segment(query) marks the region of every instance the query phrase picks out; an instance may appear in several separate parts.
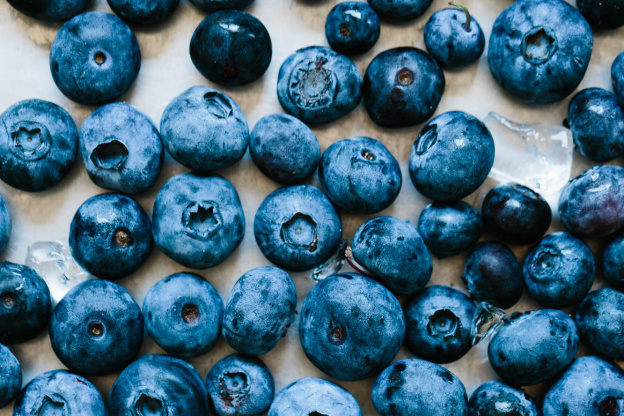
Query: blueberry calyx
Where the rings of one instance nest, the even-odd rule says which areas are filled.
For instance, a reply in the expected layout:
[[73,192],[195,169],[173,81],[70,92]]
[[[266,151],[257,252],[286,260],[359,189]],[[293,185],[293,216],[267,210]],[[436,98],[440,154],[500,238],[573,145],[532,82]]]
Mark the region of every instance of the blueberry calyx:
[[15,155],[24,160],[37,160],[46,156],[51,151],[52,140],[51,136],[47,128],[42,124],[36,122],[26,121],[21,121],[12,126],[11,131],[11,135],[12,145],[10,149]]
[[199,307],[197,305],[190,303],[183,305],[182,312],[182,319],[188,324],[192,324],[197,323],[201,315]]
[[347,336],[347,332],[345,327],[341,324],[337,322],[332,319],[329,323],[327,334],[328,340],[331,344],[335,345],[339,345],[343,344],[346,340]]
[[248,381],[250,377],[243,371],[241,370],[236,372],[228,372],[223,374],[219,379],[220,389],[220,396],[225,400],[230,402],[242,396],[245,396],[249,394],[250,386]]
[[558,47],[557,39],[555,35],[550,29],[542,27],[535,27],[525,34],[522,43],[522,54],[527,62],[537,65],[547,62],[554,54],[557,51]]
[[88,324],[88,331],[91,336],[94,337],[98,338],[103,336],[105,331],[105,327],[102,323],[97,321],[94,321]]
[[430,316],[427,326],[428,333],[432,336],[439,336],[446,338],[455,336],[460,326],[459,318],[448,309],[437,310],[433,315]]
[[201,202],[193,202],[189,204],[183,213],[182,222],[185,227],[185,231],[189,236],[206,241],[221,228],[223,223],[220,212],[217,205],[214,201],[205,201]]
[[437,131],[437,124],[428,124],[423,130],[420,134],[417,140],[418,140],[416,147],[416,153],[419,155],[426,153],[430,148],[434,146],[437,141],[438,136]]
[[3,294],[2,295],[2,305],[7,309],[12,309],[15,305],[15,299],[13,294],[11,293],[5,293]]
[[397,74],[397,82],[403,86],[407,86],[411,85],[414,81],[414,76],[413,71],[407,68],[402,68]]
[[204,101],[209,112],[214,116],[219,119],[225,119],[229,118],[232,114],[233,110],[232,106],[229,101],[224,98],[223,94],[216,91],[211,91],[206,93],[203,97]]
[[317,223],[308,215],[301,213],[296,213],[292,218],[282,224],[281,233],[281,238],[285,243],[298,248],[302,247],[307,249],[311,252],[315,251],[318,247]]
[[107,58],[105,53],[101,51],[95,52],[94,59],[96,63],[97,64],[101,66],[102,65],[106,62]]
[[470,32],[470,27],[472,18],[466,6],[465,6],[461,3],[457,1],[454,0],[448,3],[450,5],[457,8],[461,11],[465,13],[466,17],[466,21],[464,25],[462,25],[466,32]]
[[167,416],[168,413],[166,408],[163,404],[162,400],[151,396],[145,393],[141,393],[140,398],[136,401],[134,409],[137,416]]
[[558,269],[560,265],[560,260],[562,255],[558,250],[551,248],[543,248],[532,260],[530,267],[530,278],[535,281],[552,276],[554,271]]
[[108,142],[102,143],[95,148],[90,157],[94,165],[101,169],[121,171],[128,157],[129,152],[126,146],[118,140],[112,140]]
[[57,394],[51,395],[53,396],[45,395],[43,399],[37,415],[44,416],[66,416],[65,407],[65,400]]
[[115,230],[113,238],[114,245],[117,247],[128,247],[132,245],[134,241],[132,234],[126,227],[120,227]]

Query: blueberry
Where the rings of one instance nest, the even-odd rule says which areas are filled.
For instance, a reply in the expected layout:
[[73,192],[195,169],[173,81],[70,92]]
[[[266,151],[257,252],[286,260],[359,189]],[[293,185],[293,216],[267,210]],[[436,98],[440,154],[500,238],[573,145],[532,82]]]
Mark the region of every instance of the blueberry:
[[32,99],[19,102],[12,106],[0,115],[0,125],[5,126],[0,132],[0,179],[15,188],[30,192],[37,192],[46,190],[58,184],[68,173],[75,161],[78,148],[78,132],[75,124],[70,115],[62,108],[53,103],[41,100]]
[[495,21],[489,41],[488,58],[490,70],[496,81],[509,93],[515,97],[530,103],[545,104],[553,103],[561,100],[574,91],[584,77],[591,57],[593,42],[593,36],[589,25],[576,8],[562,0],[520,0],[513,3],[503,11]]
[[308,185],[298,185],[277,189],[267,196],[256,213],[254,221],[254,233],[257,244],[264,255],[268,260],[280,267],[288,270],[301,271],[308,270],[320,265],[333,255],[341,242],[342,226],[340,218],[329,200],[318,188]]
[[230,9],[242,9],[253,3],[254,0],[191,0],[191,3],[201,10],[207,13],[212,13],[219,10]]
[[209,372],[206,379],[206,386],[217,416],[258,416],[263,414],[269,409],[275,392],[274,380],[270,371],[263,361],[255,357],[238,354],[232,354],[218,361]]
[[340,53],[346,55],[359,55],[364,53],[371,49],[379,39],[380,33],[380,22],[378,16],[368,4],[354,1],[346,1],[336,5],[330,12],[327,17],[325,24],[325,34],[331,48]]
[[375,408],[381,416],[392,416],[396,415],[409,416],[464,416],[468,415],[466,390],[459,378],[449,371],[439,365],[419,359],[405,359],[396,362],[386,368],[376,379],[372,389],[372,398]]
[[300,340],[305,353],[312,363],[327,375],[340,380],[360,380],[368,378],[378,373],[391,362],[400,350],[405,334],[405,323],[400,304],[388,289],[368,277],[352,273],[329,276],[312,288],[306,297],[302,306],[300,322]]
[[381,16],[388,19],[400,21],[406,21],[415,19],[423,15],[428,8],[432,4],[433,0],[368,0],[369,5]]
[[469,413],[472,416],[540,416],[540,413],[533,399],[523,391],[509,386],[498,381],[489,381],[478,387],[472,394],[468,403]]
[[45,281],[32,269],[28,267],[8,262],[1,262],[0,267],[0,343],[9,345],[21,343],[31,340],[42,332],[48,324],[52,311],[50,293]]
[[366,71],[363,82],[364,105],[371,119],[377,124],[384,127],[408,127],[424,122],[433,115],[440,101],[445,88],[445,77],[435,60],[426,52],[416,48],[408,47],[402,47],[384,51],[377,55],[371,62]]
[[286,333],[295,318],[297,301],[296,287],[290,275],[277,267],[269,266],[252,269],[244,274],[236,283],[231,292],[226,306],[222,331],[224,338],[231,347],[240,352],[246,354],[260,355],[272,350]]
[[152,215],[153,234],[156,244],[166,255],[184,266],[196,269],[203,269],[216,266],[226,260],[242,241],[245,231],[245,218],[239,197],[233,185],[227,180],[219,176],[194,173],[184,173],[170,178],[161,189],[155,200]]
[[292,185],[303,181],[314,173],[321,157],[321,149],[318,139],[309,127],[298,119],[287,114],[275,113],[264,117],[258,121],[251,132],[249,146],[251,158],[259,169],[269,178],[284,185]]
[[276,396],[270,408],[267,416],[303,415],[320,416],[362,416],[362,411],[357,401],[348,391],[337,385],[328,381],[318,378],[303,378],[292,383],[280,391]]
[[487,241],[478,244],[470,251],[466,259],[462,280],[471,294],[471,298],[478,302],[487,302],[501,308],[508,308],[517,303],[523,292],[524,284],[522,269],[513,252],[505,245],[495,241]]
[[624,293],[624,234],[620,233],[606,245],[602,257],[602,267],[603,277],[616,289]]
[[565,186],[560,195],[558,209],[560,218],[566,228],[575,234],[587,237],[607,236],[621,230],[624,226],[624,168],[610,165],[592,167],[572,180]]
[[624,326],[624,293],[619,292],[609,288],[605,288],[589,293],[580,304],[576,312],[575,319],[582,336],[596,352],[610,359],[618,361],[624,360],[624,332],[621,331]]
[[454,256],[468,249],[477,243],[482,233],[483,225],[480,212],[470,205],[462,201],[455,202],[434,202],[426,206],[419,217],[418,230],[428,248],[439,258]]
[[164,151],[158,130],[151,120],[134,106],[124,103],[112,103],[99,108],[92,113],[83,123],[80,130],[80,145],[82,157],[89,176],[94,183],[101,187],[134,195],[142,193],[150,189],[156,181],[161,170],[164,157]]
[[169,154],[177,161],[188,168],[201,171],[207,171],[226,168],[232,165],[242,158],[247,148],[249,141],[249,130],[245,116],[240,107],[227,95],[213,88],[202,86],[196,86],[185,91],[169,103],[162,116],[160,125],[162,140]]
[[432,261],[425,245],[416,228],[410,224],[397,218],[389,216],[380,216],[372,219],[364,223],[356,232],[353,238],[352,249],[354,259],[373,273],[378,280],[397,295],[411,295],[420,291],[430,280],[432,273]]
[[137,39],[129,27],[117,16],[101,12],[86,12],[75,17],[63,25],[55,37],[50,53],[50,67],[54,81],[63,94],[72,100],[85,105],[99,105],[114,100],[128,91],[138,76],[141,64],[141,53]]
[[129,293],[118,284],[104,280],[87,280],[69,291],[57,305],[50,320],[49,333],[52,347],[56,355],[65,366],[74,371],[87,375],[98,376],[110,374],[123,368],[131,362],[139,351],[143,338],[143,317],[139,307]]
[[247,84],[257,80],[263,75],[269,66],[272,56],[272,43],[268,32],[260,20],[249,14],[238,10],[223,10],[214,13],[205,18],[199,25],[193,34],[190,45],[190,55],[193,63],[200,73],[214,83],[229,86],[237,86]]
[[144,300],[142,309],[147,333],[164,350],[171,355],[188,358],[200,356],[212,350],[218,339],[223,318],[224,310],[223,302],[219,294],[211,284],[198,275],[187,273],[176,273],[161,280],[152,287],[147,293]]
[[486,126],[480,120],[469,114],[458,111],[452,111],[440,115],[428,123],[421,131],[414,144],[410,155],[409,166],[410,176],[414,185],[419,192],[428,198],[443,201],[455,201],[467,196],[476,190],[486,179],[493,165],[495,152],[493,138]]
[[209,400],[207,390],[199,374],[195,368],[183,360],[163,355],[152,354],[143,356],[131,364],[121,372],[110,390],[108,401],[109,416],[138,415],[209,415]]
[[9,348],[1,344],[0,345],[0,370],[2,374],[2,378],[0,378],[0,409],[6,406],[14,400],[20,391],[22,383],[22,373],[20,364],[17,359],[12,353]]
[[362,96],[361,92],[362,78],[358,68],[350,59],[333,51],[329,47],[311,46],[306,48],[300,49],[288,57],[281,66],[278,75],[277,94],[279,102],[285,111],[307,123],[317,124],[330,122],[339,119],[354,110],[360,103]]
[[482,205],[482,217],[485,228],[499,239],[510,244],[527,244],[532,243],[540,239],[550,227],[552,214],[549,204],[537,193],[525,186],[514,183],[507,183],[496,186],[487,193]]
[[107,0],[110,7],[117,15],[126,21],[141,25],[153,25],[161,23],[170,18],[178,7],[180,0]]
[[82,11],[93,2],[90,0],[55,0],[51,1],[15,0],[7,0],[9,4],[22,13],[35,19],[46,21],[61,21],[69,19]]
[[624,106],[624,51],[617,56],[612,65],[611,71],[612,81],[615,93],[621,106]]
[[577,0],[576,3],[579,10],[591,25],[600,29],[615,29],[624,25],[624,6],[620,0]]
[[318,171],[320,181],[329,199],[339,207],[347,211],[352,211],[369,214],[379,212],[392,204],[398,195],[402,184],[401,170],[398,162],[383,144],[377,140],[366,137],[356,137],[348,139],[339,140],[326,149],[321,158]]
[[492,367],[501,378],[512,385],[532,385],[548,380],[564,369],[574,358],[578,349],[579,334],[575,322],[566,314],[558,310],[544,309],[523,313],[515,313],[511,315],[491,338],[488,347],[488,356]]
[[10,238],[12,226],[12,222],[10,214],[8,208],[1,194],[0,196],[0,253],[2,253],[6,247]]

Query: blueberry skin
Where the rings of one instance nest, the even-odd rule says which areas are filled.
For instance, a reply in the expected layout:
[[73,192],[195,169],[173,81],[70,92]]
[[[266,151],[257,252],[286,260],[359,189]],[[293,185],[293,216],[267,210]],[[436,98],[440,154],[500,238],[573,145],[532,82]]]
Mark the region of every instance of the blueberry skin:
[[386,368],[376,379],[372,389],[372,399],[376,410],[382,416],[392,416],[396,415],[409,416],[468,416],[467,401],[467,396],[465,388],[461,381],[452,373],[439,365],[419,359],[406,359],[395,362]]
[[263,361],[256,357],[239,354],[232,354],[218,361],[209,372],[206,379],[206,386],[217,416],[260,416],[269,409],[275,393],[274,379],[270,371]]
[[205,175],[197,173],[184,173],[170,178],[161,189],[155,200],[152,215],[152,230],[156,244],[167,256],[186,267],[197,269],[204,269],[216,266],[226,260],[239,245],[245,235],[245,218],[239,197],[234,187],[228,180],[216,175]]
[[348,416],[362,416],[361,408],[355,398],[346,390],[335,384],[320,378],[304,378],[296,381],[287,386],[277,394],[266,416],[307,415]]
[[166,352],[174,356],[188,358],[197,357],[211,351],[216,344],[220,333],[224,310],[223,302],[219,294],[214,287],[200,276],[188,273],[176,273],[165,278],[156,283],[148,292],[144,300],[142,310],[145,321],[145,328],[150,337]]
[[30,340],[42,333],[48,324],[52,311],[50,293],[46,283],[35,271],[29,267],[8,262],[1,262],[0,267],[0,343],[7,345],[19,344]]
[[190,169],[201,171],[208,171],[227,168],[242,158],[247,148],[249,141],[249,130],[245,116],[240,107],[227,95],[215,89],[204,86],[195,86],[185,91],[169,103],[164,112],[161,119],[161,138],[169,154],[178,162]]
[[401,296],[411,295],[420,291],[430,280],[432,273],[432,261],[425,245],[416,228],[410,224],[397,218],[389,216],[380,216],[367,221],[355,233],[352,243],[352,251],[354,259],[373,273],[377,279],[394,293]]
[[209,415],[209,401],[207,389],[200,375],[194,367],[181,359],[157,354],[142,356],[122,371],[110,390],[108,401],[109,416],[156,415]]
[[407,127],[422,123],[433,115],[440,101],[445,88],[445,78],[442,71],[434,59],[426,52],[416,48],[408,47],[403,47],[386,50],[377,55],[371,62],[366,71],[363,82],[364,105],[371,119],[377,124],[383,127]]
[[137,40],[131,29],[116,15],[100,12],[86,12],[75,17],[63,25],[57,34],[52,45],[50,55],[50,67],[54,81],[61,92],[71,100],[87,105],[100,105],[116,99],[128,91],[138,76],[141,64],[141,51]]
[[50,102],[34,99],[19,102],[12,106],[0,115],[0,154],[0,179],[14,188],[29,192],[40,192],[56,186],[68,173],[75,161],[78,149],[78,132],[75,124],[70,115],[62,108]]
[[589,344],[593,350],[606,357],[616,361],[620,361],[624,360],[624,334],[621,330],[624,326],[624,293],[608,288],[604,288],[590,293],[586,296],[580,304],[576,312],[575,319],[582,336]]
[[45,21],[63,21],[69,19],[82,11],[93,2],[90,0],[15,0],[6,0],[9,4],[22,13],[34,19]]
[[578,349],[579,335],[575,322],[565,313],[558,310],[544,309],[522,313],[515,313],[511,315],[491,338],[488,347],[488,356],[492,367],[503,380],[512,385],[533,385],[550,379],[566,367],[574,358]]
[[482,217],[485,228],[500,240],[510,244],[528,244],[536,242],[546,233],[551,224],[552,214],[549,204],[537,193],[525,186],[514,183],[507,183],[496,186],[487,193],[482,205]]
[[342,232],[342,224],[339,216],[331,203],[319,189],[310,185],[299,185],[277,189],[267,196],[256,213],[254,221],[254,235],[259,248],[267,259],[281,268],[288,270],[299,271],[309,270],[320,265],[333,255],[340,243]]
[[433,0],[368,0],[368,4],[382,17],[390,20],[405,21],[412,20],[423,15],[433,2]]
[[237,10],[222,10],[209,15],[199,24],[192,37],[190,45],[190,55],[194,65],[203,76],[215,83],[227,86],[237,86],[247,84],[257,80],[265,73],[271,61],[272,55],[272,45],[270,36],[262,22],[250,14]]
[[455,202],[434,202],[426,206],[419,217],[418,230],[428,248],[440,259],[457,255],[475,245],[480,238],[483,228],[483,223],[478,210],[463,201]]
[[161,170],[164,158],[164,150],[158,130],[151,120],[143,113],[134,106],[124,103],[113,103],[101,107],[94,111],[83,123],[80,130],[80,147],[82,158],[90,178],[98,186],[132,195],[140,194],[150,189],[156,181]]
[[371,49],[379,39],[380,33],[380,22],[379,18],[373,9],[368,5],[364,3],[353,1],[347,1],[338,4],[331,10],[327,17],[325,24],[325,34],[329,44],[336,52],[346,55],[359,55],[364,53]]
[[263,174],[276,182],[286,185],[291,185],[301,182],[313,174],[317,167],[321,156],[321,149],[318,139],[309,127],[298,119],[287,114],[275,113],[264,117],[258,121],[251,132],[249,146],[250,154],[253,161]]
[[465,67],[478,60],[483,53],[485,46],[485,37],[479,24],[473,16],[467,31],[466,26],[467,20],[464,11],[452,8],[436,11],[426,23],[424,30],[424,40],[428,51],[440,64],[453,68]]
[[428,198],[440,201],[456,201],[469,195],[477,189],[486,179],[493,165],[495,151],[493,138],[486,126],[480,120],[469,114],[458,111],[452,111],[440,115],[429,122],[421,131],[412,148],[409,161],[409,169],[411,180],[418,191]]
[[362,77],[356,65],[348,58],[326,47],[316,46],[310,46],[296,51],[285,60],[280,68],[278,76],[277,93],[278,99],[283,109],[290,114],[309,124],[320,124],[334,121],[348,114],[358,106],[362,98]]
[[469,414],[472,416],[541,416],[533,399],[523,391],[509,386],[499,381],[490,381],[483,384],[476,389],[471,396],[468,403]]
[[320,182],[328,197],[335,205],[345,210],[369,214],[376,213],[390,206],[398,195],[402,185],[402,178],[399,163],[383,144],[377,140],[366,137],[356,137],[337,141],[324,151],[320,161],[318,172]]
[[0,253],[2,253],[6,247],[10,238],[12,226],[11,216],[5,201],[0,194]]
[[253,269],[244,274],[235,284],[230,294],[225,310],[222,333],[228,344],[237,351],[246,354],[259,355],[267,353],[274,348],[281,339],[285,336],[289,326],[294,322],[296,312],[297,300],[296,288],[293,280],[288,273],[276,267],[268,266]]
[[143,339],[144,327],[144,320],[140,309],[132,297],[121,285],[105,280],[88,280],[70,290],[55,308],[50,321],[49,332],[52,347],[56,355],[66,367],[81,374],[92,376],[102,376],[118,371],[128,365],[138,353]]
[[403,342],[405,333],[405,322],[399,302],[391,292],[379,283],[365,276],[352,273],[345,273],[328,277],[312,288],[306,297],[302,306],[300,322],[300,339],[305,354],[315,366],[328,375],[339,380],[353,381],[366,379],[378,373],[393,360],[399,351]]
[[520,0],[513,3],[499,15],[494,24],[489,41],[488,58],[491,73],[502,88],[515,97],[529,103],[548,104],[560,101],[574,91],[584,77],[591,57],[593,42],[593,36],[589,25],[576,8],[562,0]]
[[53,370],[39,375],[30,381],[24,388],[16,399],[13,411],[13,416],[52,415],[76,415],[107,416],[106,407],[101,395],[94,385],[84,377],[61,370]]
[[21,367],[16,357],[12,353],[9,348],[1,344],[0,345],[0,409],[6,406],[14,400],[20,391],[22,383],[22,374]]
[[192,4],[201,10],[207,13],[211,13],[215,12],[219,10],[230,9],[242,9],[253,3],[254,0],[191,0]]
[[603,277],[616,289],[624,293],[624,235],[620,233],[606,245],[602,255],[602,267]]
[[601,29],[615,29],[624,25],[624,6],[619,0],[577,0],[576,3],[579,10],[592,26]]
[[615,93],[621,106],[624,106],[624,51],[617,56],[612,65],[611,70],[612,82]]
[[622,410],[621,400],[624,389],[624,371],[619,367],[597,357],[585,356],[576,359],[546,394],[543,405],[543,416],[559,416],[567,414],[572,415],[596,416],[619,415]]
[[571,180],[563,189],[559,199],[558,209],[560,218],[566,228],[574,234],[586,237],[603,237],[614,233],[624,228],[624,168],[612,165],[598,165],[587,170],[577,177]]
[[163,22],[170,18],[178,7],[180,0],[107,0],[109,5],[113,12],[124,20],[128,22],[140,25],[155,25]]

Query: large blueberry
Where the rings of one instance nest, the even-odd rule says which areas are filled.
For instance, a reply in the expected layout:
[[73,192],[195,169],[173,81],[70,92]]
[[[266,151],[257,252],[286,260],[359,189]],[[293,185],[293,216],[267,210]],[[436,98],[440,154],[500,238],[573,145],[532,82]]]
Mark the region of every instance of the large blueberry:
[[138,41],[130,28],[116,15],[100,12],[86,12],[75,17],[63,25],[55,37],[50,53],[50,67],[54,81],[63,94],[72,100],[82,104],[97,105],[112,101],[127,92],[138,76],[141,64],[141,53]]
[[141,25],[154,25],[163,22],[172,16],[179,4],[180,0],[108,0],[108,4],[117,15],[126,21]]
[[161,280],[152,287],[147,293],[144,300],[142,309],[147,333],[163,350],[172,355],[180,357],[195,357],[205,354],[215,346],[220,333],[224,310],[223,302],[219,294],[214,287],[200,276],[188,273],[176,273]]
[[231,347],[242,353],[257,355],[264,354],[273,349],[285,334],[295,318],[297,301],[296,288],[293,280],[288,273],[276,267],[268,266],[253,269],[244,274],[236,283],[231,292],[226,305],[222,332],[225,339]]
[[429,7],[432,4],[433,0],[368,0],[369,5],[381,16],[388,19],[400,21],[405,21],[414,19],[421,16]]
[[621,106],[624,106],[624,51],[617,56],[612,65],[611,70],[612,83],[617,97],[619,102]]
[[0,345],[0,374],[2,375],[0,378],[0,409],[6,406],[14,400],[20,391],[22,383],[22,372],[20,364],[16,357],[12,353],[9,348],[1,344]]
[[609,288],[605,288],[589,293],[580,304],[576,312],[575,319],[582,336],[596,352],[610,359],[618,361],[624,360],[624,333],[621,328],[624,328],[624,293],[619,292]]
[[216,266],[228,258],[240,243],[245,233],[245,218],[239,197],[233,185],[227,180],[219,176],[194,173],[184,173],[170,178],[161,189],[155,200],[152,215],[153,234],[157,246],[168,256],[184,266],[196,269],[203,269]]
[[453,111],[442,114],[429,122],[421,131],[412,148],[409,161],[409,171],[413,184],[420,193],[429,198],[442,201],[455,201],[467,196],[476,190],[486,179],[494,163],[494,141],[490,132],[482,122],[472,115],[458,111]]
[[562,0],[519,0],[507,7],[495,21],[489,41],[488,58],[490,70],[496,81],[508,92],[515,97],[530,103],[547,104],[559,101],[571,93],[580,83],[587,69],[592,54],[593,36],[590,27],[579,11],[567,2]]
[[9,210],[3,197],[0,194],[0,253],[2,253],[6,247],[10,238],[12,226],[12,222]]
[[327,17],[325,24],[325,34],[329,44],[334,50],[342,54],[349,55],[357,55],[365,53],[373,47],[379,38],[380,34],[380,22],[378,16],[368,4],[354,1],[346,1],[336,5],[330,12]]
[[335,52],[328,47],[311,46],[306,48],[300,49],[288,57],[281,66],[278,75],[277,94],[279,102],[285,111],[307,123],[326,123],[339,119],[354,110],[360,103],[362,96],[361,90],[362,82],[362,77],[357,66],[348,58]]
[[321,158],[318,171],[320,181],[329,199],[339,207],[347,211],[352,211],[369,214],[379,212],[392,204],[398,195],[402,184],[402,178],[399,164],[395,158],[381,142],[367,137],[356,137],[348,139],[339,140],[326,149]]
[[191,3],[201,10],[207,13],[211,13],[219,10],[230,9],[242,9],[246,7],[251,4],[255,0],[191,0]]
[[109,374],[121,369],[130,363],[138,353],[143,339],[144,327],[144,320],[140,309],[130,294],[118,284],[104,280],[88,280],[70,290],[56,307],[50,321],[49,332],[52,348],[61,362],[71,370],[87,375],[99,376]]
[[576,3],[579,10],[591,25],[600,29],[614,29],[624,25],[624,4],[619,0],[577,0]]
[[606,245],[602,255],[602,269],[603,277],[616,289],[624,292],[624,235],[620,233]]
[[412,47],[402,47],[384,51],[377,55],[371,62],[366,71],[363,82],[364,105],[371,119],[377,124],[384,127],[407,127],[424,122],[433,115],[440,101],[445,88],[445,77],[435,60],[426,52]]
[[499,381],[489,381],[478,387],[472,394],[468,402],[469,414],[472,416],[540,416],[540,413],[533,399],[523,391],[509,386]]
[[53,103],[41,100],[32,99],[19,102],[9,108],[0,115],[0,123],[4,128],[0,130],[0,179],[15,188],[31,192],[36,192],[46,190],[58,184],[67,174],[75,162],[78,146],[78,132],[75,124],[70,115],[62,108]]
[[51,304],[50,293],[45,281],[32,269],[28,267],[8,262],[1,262],[0,267],[0,343],[10,345],[25,342],[40,334],[47,327],[51,314]]
[[308,185],[298,185],[277,189],[267,196],[256,213],[254,221],[254,235],[259,248],[268,260],[280,267],[289,270],[301,271],[313,268],[321,264],[333,255],[341,241],[342,229],[341,220],[332,204],[318,188]]
[[348,391],[337,385],[328,381],[318,378],[303,378],[292,383],[280,391],[276,396],[270,408],[267,416],[306,415],[319,416],[317,415],[332,416],[362,416],[362,411],[357,401]]
[[577,327],[573,319],[562,311],[549,309],[512,314],[491,338],[488,348],[488,356],[492,367],[501,378],[512,385],[533,385],[547,380],[554,376],[566,367],[574,358],[578,349],[579,336]]
[[7,0],[9,4],[22,13],[35,19],[46,21],[61,21],[69,19],[82,11],[93,2],[90,0]]
[[160,124],[162,140],[169,154],[177,161],[188,168],[201,171],[207,171],[226,168],[240,160],[246,151],[249,141],[249,130],[245,116],[240,107],[227,95],[215,89],[204,86],[196,86],[185,91],[170,102],[163,113]]

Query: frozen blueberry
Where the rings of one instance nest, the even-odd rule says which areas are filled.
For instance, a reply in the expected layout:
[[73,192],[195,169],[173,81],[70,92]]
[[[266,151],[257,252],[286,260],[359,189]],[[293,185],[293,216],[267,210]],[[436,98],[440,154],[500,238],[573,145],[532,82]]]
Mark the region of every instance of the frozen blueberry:
[[352,244],[352,251],[355,261],[362,265],[372,272],[379,281],[397,295],[411,295],[420,291],[430,280],[432,273],[432,261],[425,245],[416,228],[410,224],[397,218],[389,216],[380,216],[372,219],[364,223],[355,233]]
[[603,277],[616,289],[624,293],[624,234],[620,233],[612,240],[608,243],[604,250],[602,257],[602,269]]
[[616,96],[620,105],[624,107],[624,51],[617,56],[612,65],[611,70],[612,82]]
[[449,371],[439,365],[419,359],[405,359],[396,362],[386,368],[376,379],[372,389],[372,400],[375,408],[381,416],[393,416],[397,415],[410,416],[468,416],[466,389],[459,378]]
[[141,53],[137,39],[131,29],[116,15],[100,12],[86,12],[75,17],[63,25],[55,37],[50,53],[50,67],[54,81],[63,94],[80,104],[97,105],[112,101],[127,92],[138,76],[141,64]]
[[160,125],[162,140],[169,154],[177,161],[188,168],[201,171],[208,171],[226,168],[240,160],[246,151],[249,141],[249,130],[245,116],[240,107],[227,95],[215,89],[204,86],[196,86],[187,90],[169,103],[162,116]]
[[107,0],[109,5],[113,12],[126,21],[132,23],[142,25],[154,25],[163,22],[172,16],[179,4],[180,0]]
[[140,194],[150,189],[156,181],[162,167],[164,156],[164,151],[158,130],[151,120],[134,106],[124,103],[112,103],[99,108],[92,113],[83,123],[80,130],[80,149],[87,172],[92,181],[98,186],[132,195]]
[[7,206],[3,197],[0,194],[0,253],[2,253],[6,247],[10,238],[12,226],[12,222],[10,214]]
[[445,77],[435,60],[426,52],[416,48],[408,47],[402,47],[384,51],[377,55],[371,62],[366,71],[363,82],[364,105],[371,119],[377,124],[384,127],[407,127],[424,122],[433,115],[440,101],[445,88]]
[[318,188],[308,185],[299,185],[277,189],[267,196],[256,213],[254,221],[254,233],[257,244],[264,255],[268,260],[280,267],[288,270],[301,271],[308,270],[321,264],[334,254],[341,241],[342,229],[341,220],[332,204]]
[[489,381],[478,387],[472,394],[468,403],[468,407],[470,416],[540,416],[540,413],[533,399],[523,391],[509,386],[499,381]]
[[156,244],[166,255],[184,266],[196,269],[203,269],[216,266],[226,260],[241,242],[245,233],[245,218],[239,197],[233,185],[227,180],[219,176],[194,173],[184,173],[170,178],[161,189],[155,200],[152,215],[153,234]]
[[530,103],[547,104],[559,101],[574,91],[584,77],[591,57],[593,42],[593,36],[589,25],[576,8],[562,0],[520,0],[513,3],[503,11],[495,21],[489,41],[488,58],[490,70],[496,81],[509,93],[515,97]]
[[613,360],[620,361],[624,360],[624,333],[621,328],[624,328],[624,293],[608,288],[604,288],[590,293],[586,296],[580,304],[576,312],[575,319],[582,336],[589,344],[593,350],[606,357]]
[[206,386],[217,416],[258,416],[264,414],[271,404],[275,391],[274,380],[270,371],[263,361],[256,357],[239,354],[232,354],[218,361],[209,372],[206,379]]
[[369,5],[382,17],[393,20],[402,21],[412,20],[423,15],[428,8],[432,4],[433,0],[368,0]]
[[619,0],[577,0],[576,3],[579,10],[591,25],[600,29],[615,29],[624,25],[624,4]]
[[329,44],[332,48],[339,53],[346,55],[359,55],[364,53],[371,49],[379,39],[380,33],[380,22],[378,16],[368,4],[354,1],[346,1],[336,5],[330,12],[327,17],[325,24],[325,34]]
[[222,332],[225,339],[230,346],[241,353],[257,355],[264,354],[273,349],[285,334],[295,318],[297,301],[296,288],[294,282],[288,273],[276,267],[268,266],[253,269],[244,274],[235,284],[230,294],[225,310]]
[[75,161],[78,149],[78,132],[75,124],[70,115],[62,108],[53,103],[41,100],[32,99],[19,102],[12,106],[0,115],[0,123],[4,128],[0,130],[0,179],[15,188],[30,192],[37,192],[46,190],[58,184],[68,173]]
[[185,361],[169,356],[153,354],[143,356],[131,364],[121,372],[110,390],[108,401],[109,416],[142,415],[209,415],[209,402],[208,393],[203,381],[196,369]]
[[246,7],[251,4],[255,0],[191,0],[191,3],[201,10],[207,13],[212,13],[219,10],[230,9],[242,9]]
[[495,152],[493,138],[486,126],[474,116],[460,111],[453,111],[442,114],[431,121],[422,129],[412,148],[409,161],[409,168],[410,176],[414,185],[419,192],[428,198],[443,201],[455,201],[467,196],[476,190],[486,179],[493,165]]
[[303,378],[292,383],[280,391],[276,396],[270,408],[267,416],[305,415],[318,416],[362,416],[362,411],[357,401],[348,391],[337,385],[328,381],[318,378]]
[[46,21],[61,21],[69,19],[82,11],[93,2],[90,0],[30,0],[7,0],[9,4],[22,13],[35,19]]
[[110,374],[127,366],[139,352],[143,338],[144,322],[141,310],[132,297],[123,287],[110,281],[93,279],[86,281],[75,287],[67,293],[55,308],[50,321],[49,332],[52,347],[56,355],[65,366],[72,370],[86,375],[99,376]]
[[574,358],[578,349],[579,334],[575,322],[565,313],[558,310],[543,309],[541,310],[512,314],[494,334],[490,340],[488,348],[488,356],[492,367],[501,378],[512,385],[533,385],[547,380],[554,376],[566,367]]
[[402,184],[402,178],[399,164],[395,158],[381,142],[367,137],[356,137],[348,139],[339,140],[326,149],[321,158],[318,171],[320,181],[329,199],[339,207],[347,211],[352,211],[369,214],[379,212],[392,204],[398,195]]
[[481,216],[478,210],[463,201],[455,202],[434,202],[426,206],[419,217],[418,230],[428,248],[439,258],[444,258],[457,255],[475,245],[480,238],[483,227]]
[[287,114],[275,113],[264,117],[258,121],[251,132],[249,146],[251,158],[259,169],[269,178],[284,185],[292,185],[303,181],[314,173],[321,157],[321,149],[318,139],[309,127],[298,119]]
[[22,343],[32,339],[42,332],[48,324],[51,314],[51,302],[50,293],[45,281],[32,269],[28,267],[8,262],[1,262],[0,267],[0,343],[9,345]]
[[223,10],[211,14],[202,21],[193,34],[190,45],[190,55],[193,63],[200,73],[214,83],[229,86],[237,86],[250,83],[260,78],[268,68],[272,57],[272,43],[268,32],[262,22],[250,14],[237,10]]
[[6,406],[14,400],[20,391],[22,383],[22,373],[20,364],[17,359],[12,353],[9,348],[1,344],[0,345],[0,409]]
[[164,350],[171,355],[188,358],[203,355],[214,348],[219,336],[224,312],[223,301],[214,287],[200,276],[188,273],[176,273],[161,280],[152,287],[147,293],[144,300],[142,309],[147,333]]
[[339,119],[354,110],[360,103],[362,96],[361,91],[362,77],[356,65],[348,58],[335,52],[329,48],[318,46],[312,46],[300,49],[288,57],[281,66],[278,75],[277,94],[279,102],[285,111],[307,123],[317,124],[330,122]]

